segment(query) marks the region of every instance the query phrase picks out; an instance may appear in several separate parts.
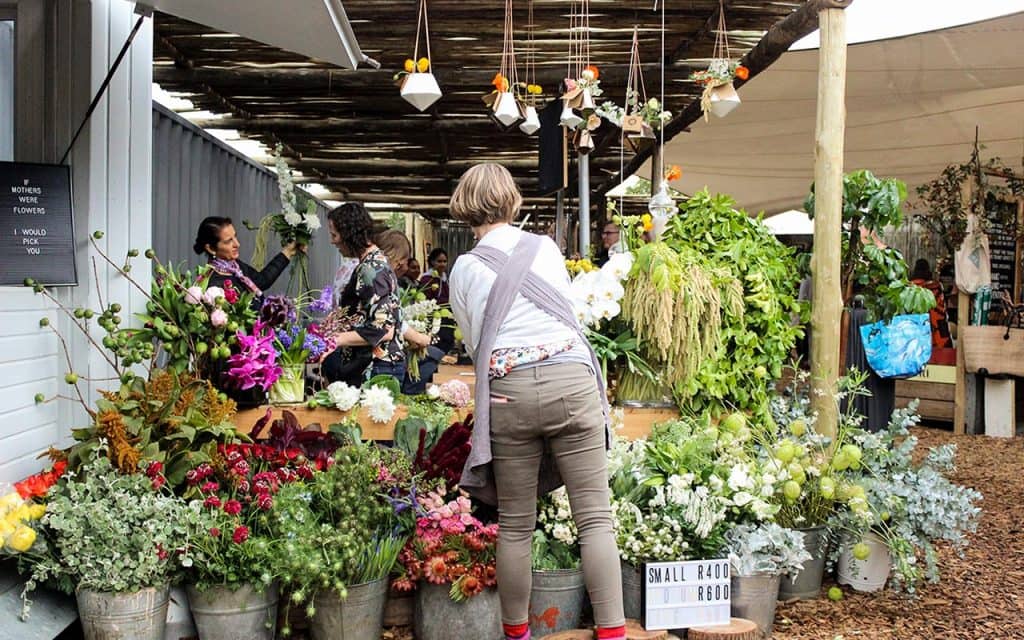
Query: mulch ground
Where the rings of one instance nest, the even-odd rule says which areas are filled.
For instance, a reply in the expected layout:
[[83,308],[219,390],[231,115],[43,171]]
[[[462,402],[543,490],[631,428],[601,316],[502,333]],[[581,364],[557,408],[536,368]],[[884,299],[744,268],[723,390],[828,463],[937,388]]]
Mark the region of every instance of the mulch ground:
[[[844,587],[845,599],[835,603],[823,595],[834,582],[828,577],[819,600],[779,603],[773,638],[780,640],[992,640],[1001,639],[1024,640],[1024,458],[1024,438],[998,439],[981,436],[956,436],[945,430],[924,427],[913,430],[920,441],[919,450],[953,441],[958,446],[956,482],[976,488],[984,495],[980,525],[962,559],[951,548],[941,548],[941,583],[923,585],[914,599],[888,590],[865,595]],[[408,628],[386,629],[382,640],[414,640]]]

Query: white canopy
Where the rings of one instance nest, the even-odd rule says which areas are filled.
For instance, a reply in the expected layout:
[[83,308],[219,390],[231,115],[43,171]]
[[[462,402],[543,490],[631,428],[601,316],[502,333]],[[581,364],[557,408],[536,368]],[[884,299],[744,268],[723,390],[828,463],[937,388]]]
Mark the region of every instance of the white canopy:
[[[998,155],[1008,166],[1020,169],[1024,150],[1024,64],[1021,59],[1024,36],[1024,12],[987,21],[884,41],[851,45],[848,52],[847,121],[844,172],[866,168],[881,176],[906,180],[913,201],[915,187],[938,176],[946,165],[969,161],[977,124],[983,160]],[[729,193],[749,212],[775,212],[800,207],[813,180],[818,50],[790,52],[740,90],[742,105],[725,118],[698,122],[667,144],[665,165],[678,164],[683,168],[682,180],[673,185],[688,194],[707,186],[713,191]],[[649,175],[649,164],[637,173]]]
[[794,210],[791,210],[763,219],[762,223],[770,230],[773,235],[813,235],[814,231],[814,225],[808,214],[803,211]]
[[365,59],[357,41],[340,0],[140,0],[138,4],[151,7],[176,16],[343,67],[353,69]]

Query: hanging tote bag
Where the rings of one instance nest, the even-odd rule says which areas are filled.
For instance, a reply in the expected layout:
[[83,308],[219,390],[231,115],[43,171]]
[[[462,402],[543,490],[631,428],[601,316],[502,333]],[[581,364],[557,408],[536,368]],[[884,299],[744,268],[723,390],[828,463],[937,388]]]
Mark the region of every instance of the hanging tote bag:
[[960,247],[955,253],[955,279],[958,289],[969,294],[975,294],[980,287],[991,285],[991,264],[989,242],[987,235],[977,226],[977,215],[971,214],[968,218],[966,235]]
[[887,324],[881,321],[861,326],[860,330],[865,352],[869,366],[882,378],[898,378],[915,376],[921,372],[931,356],[932,348],[931,329],[929,313],[894,316],[891,322]]

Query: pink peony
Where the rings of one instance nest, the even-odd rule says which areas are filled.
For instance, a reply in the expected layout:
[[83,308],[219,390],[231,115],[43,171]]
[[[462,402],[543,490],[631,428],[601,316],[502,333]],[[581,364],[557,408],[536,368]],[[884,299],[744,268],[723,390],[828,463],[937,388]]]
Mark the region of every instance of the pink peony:
[[213,306],[218,298],[224,297],[224,291],[221,287],[211,286],[203,293],[203,300],[207,305]]
[[213,327],[218,328],[225,326],[228,322],[228,316],[224,310],[217,308],[212,311],[210,315],[210,322]]
[[203,294],[202,288],[198,286],[191,286],[186,290],[185,299],[189,304],[197,305],[201,302]]

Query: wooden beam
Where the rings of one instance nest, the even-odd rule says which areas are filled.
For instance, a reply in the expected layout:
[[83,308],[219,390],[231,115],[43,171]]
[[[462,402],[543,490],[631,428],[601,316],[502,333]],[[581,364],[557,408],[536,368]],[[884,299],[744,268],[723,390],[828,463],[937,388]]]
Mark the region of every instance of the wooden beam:
[[[313,156],[302,156],[295,161],[298,166],[322,169],[366,173],[371,171],[383,175],[406,175],[417,172],[437,172],[431,175],[444,176],[459,176],[470,167],[483,162],[496,162],[511,170],[536,170],[537,162],[536,157],[524,157],[496,158],[481,157],[463,160],[453,160],[443,164],[438,162],[379,158],[354,159],[350,158],[337,158]],[[619,158],[593,158],[591,162],[592,167],[613,169],[618,167]]]
[[[754,48],[741,58],[741,63],[750,70],[748,81],[736,80],[733,84],[738,88],[766,69],[788,50],[792,44],[818,28],[819,11],[825,8],[842,8],[851,4],[853,0],[809,0],[795,11],[772,26]],[[664,139],[669,141],[703,116],[698,99],[689,104],[665,126]],[[624,177],[634,174],[650,156],[650,148],[633,157],[624,169],[621,175],[613,175],[598,187],[598,193],[603,194],[618,185]]]
[[359,118],[333,118],[265,117],[256,116],[247,119],[234,117],[214,118],[200,118],[191,121],[197,126],[206,129],[232,129],[243,130],[249,133],[264,132],[274,132],[285,134],[292,132],[314,133],[318,135],[344,134],[368,132],[392,132],[427,130],[453,130],[488,123],[489,119],[484,113],[476,118],[463,116],[447,118],[435,118],[428,116],[409,115],[401,118],[383,119]]
[[833,439],[838,430],[839,408],[836,395],[838,378],[841,370],[840,355],[840,336],[844,301],[841,290],[843,166],[846,108],[845,104],[847,44],[845,11],[840,8],[823,8],[819,15],[821,38],[819,56],[815,159],[815,178],[814,249],[812,255],[813,296],[811,320],[811,408],[817,415],[815,430]]

